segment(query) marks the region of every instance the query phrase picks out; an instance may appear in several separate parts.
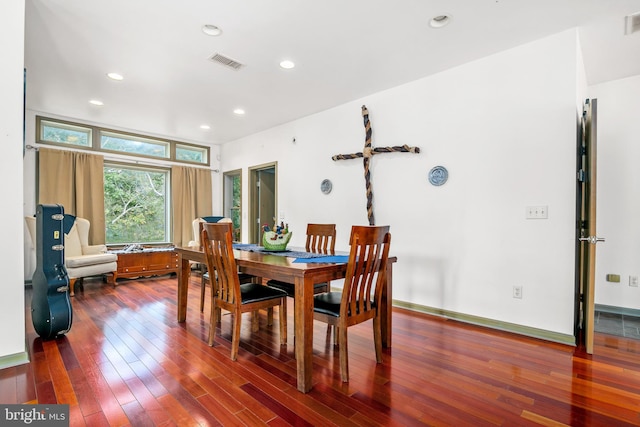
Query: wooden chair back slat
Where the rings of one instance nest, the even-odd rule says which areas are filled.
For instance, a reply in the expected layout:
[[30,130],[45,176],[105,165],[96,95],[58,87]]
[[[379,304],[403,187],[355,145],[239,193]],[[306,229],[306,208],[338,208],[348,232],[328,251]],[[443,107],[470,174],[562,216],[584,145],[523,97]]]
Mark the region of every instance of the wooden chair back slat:
[[237,268],[233,252],[232,241],[232,223],[203,223],[203,228],[201,237],[201,241],[203,245],[212,284],[212,293],[218,297],[222,302],[230,305],[239,306],[241,302],[239,297],[240,293],[240,282],[237,272]]
[[307,234],[305,248],[307,252],[330,254],[335,254],[335,248],[336,228],[335,224],[307,224]]
[[386,268],[391,236],[390,235],[388,226],[375,227],[371,226],[353,226],[350,241],[351,246],[344,287],[342,295],[341,314],[345,320],[347,325],[353,325],[375,317],[386,275]]

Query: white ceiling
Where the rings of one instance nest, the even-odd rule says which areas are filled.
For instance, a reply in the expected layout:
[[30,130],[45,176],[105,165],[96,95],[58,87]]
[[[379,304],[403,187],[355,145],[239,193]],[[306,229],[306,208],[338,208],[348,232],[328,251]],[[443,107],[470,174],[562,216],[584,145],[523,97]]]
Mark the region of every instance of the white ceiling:
[[[191,142],[214,144],[223,143],[381,91],[569,28],[578,27],[589,85],[640,74],[640,33],[624,36],[624,16],[640,11],[639,0],[233,0],[26,0],[25,66],[27,70],[27,108],[43,113]],[[208,60],[216,52],[246,65],[238,72]],[[453,16],[449,26],[435,30],[427,24],[432,17],[444,14]],[[214,24],[224,31],[220,37],[206,36],[200,29],[205,24]],[[292,70],[282,70],[278,64],[283,59],[291,59],[298,65]],[[105,73],[113,71],[123,74],[125,79],[118,83],[107,78]],[[97,98],[105,103],[98,108],[87,101]],[[247,111],[243,117],[232,113],[238,106]],[[212,127],[207,131],[198,128],[204,123]]]

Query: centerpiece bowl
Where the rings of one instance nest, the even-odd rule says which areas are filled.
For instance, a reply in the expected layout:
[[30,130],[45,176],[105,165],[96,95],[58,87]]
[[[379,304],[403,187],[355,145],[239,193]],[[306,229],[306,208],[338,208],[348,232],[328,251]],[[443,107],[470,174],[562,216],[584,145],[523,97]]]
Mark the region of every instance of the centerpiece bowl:
[[270,251],[286,251],[286,248],[292,236],[292,232],[288,232],[284,234],[278,234],[272,231],[265,231],[263,234],[263,241],[262,241],[264,249]]

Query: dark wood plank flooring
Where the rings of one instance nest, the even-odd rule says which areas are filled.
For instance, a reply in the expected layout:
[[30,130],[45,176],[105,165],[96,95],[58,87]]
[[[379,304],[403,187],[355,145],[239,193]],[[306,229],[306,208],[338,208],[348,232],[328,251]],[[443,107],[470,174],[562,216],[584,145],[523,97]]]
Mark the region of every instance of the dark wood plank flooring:
[[338,357],[323,323],[316,322],[314,333],[314,390],[304,395],[295,389],[292,306],[289,300],[288,346],[279,347],[277,316],[272,327],[266,326],[266,313],[260,313],[260,331],[252,334],[249,314],[244,320],[238,361],[230,361],[230,316],[224,314],[214,347],[207,347],[208,315],[199,313],[199,278],[192,278],[186,324],[176,322],[176,277],[166,277],[119,281],[117,288],[99,281],[85,281],[84,289],[72,299],[74,318],[71,332],[56,340],[42,341],[34,332],[29,311],[30,289],[26,289],[26,327],[31,364],[0,370],[0,403],[69,403],[71,426],[211,426],[224,425],[317,426],[436,425],[447,426],[530,425],[613,426],[640,425],[640,341],[597,333],[595,355],[589,356],[579,349],[402,310],[394,309],[393,348],[385,350],[383,364],[376,365],[370,323],[349,328],[350,383],[341,383]]

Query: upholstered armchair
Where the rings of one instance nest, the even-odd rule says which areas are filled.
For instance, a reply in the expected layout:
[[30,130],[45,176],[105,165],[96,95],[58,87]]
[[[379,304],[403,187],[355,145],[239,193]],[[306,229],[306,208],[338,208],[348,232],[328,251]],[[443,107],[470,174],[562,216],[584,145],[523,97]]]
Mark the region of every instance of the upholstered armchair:
[[[73,296],[76,282],[81,281],[85,277],[97,276],[102,275],[111,274],[114,286],[117,274],[117,255],[108,253],[105,245],[89,245],[88,242],[90,223],[87,219],[76,217],[73,225],[67,234],[65,232],[64,246],[65,244],[65,266],[69,277],[70,287],[70,296]],[[36,217],[24,217],[30,234],[34,249],[36,245]]]
[[206,222],[203,218],[197,218],[192,221],[192,225],[193,233],[192,239],[188,244],[189,247],[201,248],[200,239],[199,234],[201,230],[201,225],[199,224],[202,224]]
[[201,224],[208,222],[216,223],[219,222],[230,222],[230,219],[224,217],[218,216],[210,216],[208,217],[201,217],[197,218],[192,221],[193,240],[189,241],[188,246],[190,247],[201,248],[200,237],[202,230]]

